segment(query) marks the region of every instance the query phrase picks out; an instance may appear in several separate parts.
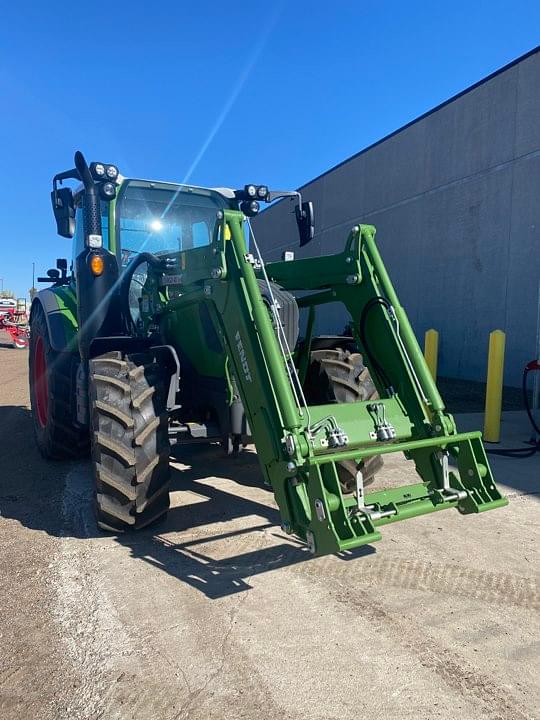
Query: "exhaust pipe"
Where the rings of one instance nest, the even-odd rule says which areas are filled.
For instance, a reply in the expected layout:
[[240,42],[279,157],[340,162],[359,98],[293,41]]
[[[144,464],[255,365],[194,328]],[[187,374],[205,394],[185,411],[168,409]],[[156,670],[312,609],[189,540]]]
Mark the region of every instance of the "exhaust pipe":
[[83,210],[85,246],[95,247],[98,243],[102,244],[102,232],[101,217],[100,200],[96,185],[92,177],[87,163],[83,155],[80,151],[76,151],[74,158],[75,166],[79,174],[84,187],[84,203]]

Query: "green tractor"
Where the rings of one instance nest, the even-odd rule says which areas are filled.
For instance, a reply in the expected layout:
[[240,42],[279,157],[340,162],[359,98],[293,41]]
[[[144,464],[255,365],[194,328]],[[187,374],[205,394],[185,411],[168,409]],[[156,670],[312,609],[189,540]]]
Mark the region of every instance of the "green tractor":
[[[169,507],[170,453],[176,443],[214,442],[217,452],[235,456],[250,440],[254,442],[264,479],[273,490],[285,531],[301,538],[315,555],[348,550],[379,539],[381,525],[452,507],[467,515],[506,505],[494,483],[479,432],[458,433],[452,416],[447,413],[377,249],[372,225],[353,226],[339,254],[295,260],[289,251],[280,262],[264,263],[250,224],[261,203],[283,198],[294,201],[301,246],[314,234],[313,207],[296,192],[271,191],[266,186],[248,185],[238,191],[123,178],[114,165],[87,161],[77,151],[74,168],[54,176],[51,197],[59,235],[73,239],[73,261],[60,260],[44,279],[52,285],[38,294],[32,303],[29,370],[32,411],[37,443],[44,458],[78,458],[90,452],[94,469],[97,522],[105,531],[119,532],[143,528],[164,515]],[[420,481],[405,487],[366,492],[366,487],[382,466],[382,455],[402,452],[414,465]],[[351,335],[314,336],[317,307],[338,301],[350,318]],[[76,190],[62,184],[70,178],[82,183]]]

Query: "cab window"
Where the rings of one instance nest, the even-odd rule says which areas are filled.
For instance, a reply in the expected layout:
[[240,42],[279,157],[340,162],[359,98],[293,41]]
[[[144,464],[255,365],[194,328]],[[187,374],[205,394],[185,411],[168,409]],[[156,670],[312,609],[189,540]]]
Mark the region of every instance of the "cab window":
[[129,180],[123,185],[116,204],[117,233],[120,239],[121,253],[121,265],[125,267],[133,255],[144,251],[159,255],[208,246],[211,242],[217,219],[217,212],[229,206],[228,200],[213,190],[134,180]]

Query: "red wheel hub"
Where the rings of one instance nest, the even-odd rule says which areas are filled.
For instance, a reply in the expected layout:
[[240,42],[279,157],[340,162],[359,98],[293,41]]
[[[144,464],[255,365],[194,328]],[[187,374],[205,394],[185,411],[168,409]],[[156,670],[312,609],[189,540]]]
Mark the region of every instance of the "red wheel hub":
[[33,379],[37,416],[38,421],[41,427],[45,427],[47,423],[48,413],[48,388],[46,358],[44,344],[42,336],[37,336],[34,347],[33,370]]

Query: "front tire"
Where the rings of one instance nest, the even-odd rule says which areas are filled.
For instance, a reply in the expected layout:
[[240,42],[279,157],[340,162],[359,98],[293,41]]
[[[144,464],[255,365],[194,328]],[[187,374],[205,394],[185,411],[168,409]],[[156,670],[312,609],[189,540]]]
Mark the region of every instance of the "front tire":
[[89,377],[92,431],[92,454],[96,491],[96,509],[98,525],[105,530],[115,532],[141,529],[166,514],[169,508],[170,469],[169,464],[170,445],[168,435],[168,417],[166,403],[169,376],[165,368],[157,363],[152,353],[140,353],[123,356],[121,352],[111,352],[90,360]]
[[[365,366],[361,354],[340,348],[312,351],[305,387],[306,396],[309,404],[318,405],[333,403],[346,403],[373,400],[379,396],[368,370]],[[337,461],[336,467],[343,492],[348,493],[354,492],[356,487],[356,472],[362,470],[364,485],[372,483],[376,473],[382,469],[383,463],[381,456],[374,456],[366,459],[359,468],[354,460]]]
[[75,459],[87,456],[89,447],[89,435],[87,429],[76,425],[74,418],[74,389],[72,380],[78,358],[72,353],[55,351],[51,344],[45,315],[41,305],[37,305],[32,312],[29,348],[29,379],[30,395],[34,432],[38,447],[43,457],[54,460]]

